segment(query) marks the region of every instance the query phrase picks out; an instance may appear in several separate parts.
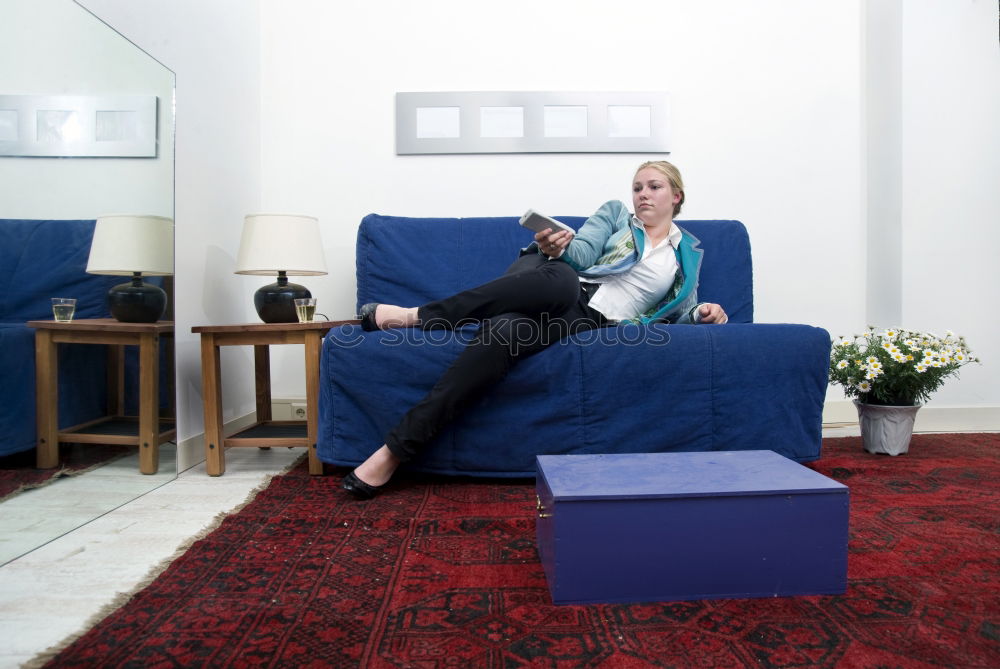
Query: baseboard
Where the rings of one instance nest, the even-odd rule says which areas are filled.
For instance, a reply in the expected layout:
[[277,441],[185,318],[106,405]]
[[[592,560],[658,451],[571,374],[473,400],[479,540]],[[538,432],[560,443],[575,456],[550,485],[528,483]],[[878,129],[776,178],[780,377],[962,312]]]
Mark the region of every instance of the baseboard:
[[[923,407],[917,414],[914,428],[914,432],[1000,432],[1000,407],[988,406],[986,407]],[[824,406],[823,417],[823,425],[850,424],[858,424],[858,418],[856,409],[850,400],[827,401]]]
[[[914,432],[1000,432],[1000,407],[924,407],[918,412],[914,428]],[[205,460],[204,437],[203,432],[177,443],[177,469],[178,473],[197,465]],[[850,400],[835,400],[825,402],[823,413],[823,425],[858,424],[857,410]],[[226,435],[254,424],[256,417],[251,413],[226,423],[224,429]],[[280,407],[290,414],[292,405],[298,408],[300,402],[304,407],[304,399],[293,398],[274,401],[275,408]],[[290,419],[294,417],[281,415],[281,419]]]
[[[180,473],[205,461],[204,433],[201,433],[177,443],[177,472]],[[224,434],[228,435],[252,425],[256,420],[256,413],[251,413],[225,423],[223,430]]]

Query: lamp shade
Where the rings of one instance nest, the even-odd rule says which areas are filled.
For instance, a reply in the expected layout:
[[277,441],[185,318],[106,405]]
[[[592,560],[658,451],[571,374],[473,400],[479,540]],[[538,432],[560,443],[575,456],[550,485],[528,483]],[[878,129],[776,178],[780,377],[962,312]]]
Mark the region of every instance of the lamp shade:
[[174,223],[170,218],[148,215],[105,215],[97,218],[86,271],[93,274],[131,276],[133,280],[112,287],[108,293],[108,306],[112,315],[121,322],[146,323],[158,321],[166,311],[167,294],[161,287],[142,282],[142,275],[164,276],[173,274]]
[[260,318],[266,323],[296,322],[297,317],[294,305],[294,299],[313,297],[305,286],[288,282],[288,275],[327,275],[318,219],[310,216],[281,214],[250,214],[245,217],[235,274],[277,276],[277,281],[260,288],[254,293],[254,304]]
[[310,216],[279,214],[249,214],[245,218],[235,273],[249,275],[274,275],[280,272],[290,275],[326,275],[327,271],[320,232],[318,219]]
[[86,272],[94,274],[130,276],[137,272],[147,275],[173,275],[174,224],[171,218],[147,215],[106,215],[97,219]]

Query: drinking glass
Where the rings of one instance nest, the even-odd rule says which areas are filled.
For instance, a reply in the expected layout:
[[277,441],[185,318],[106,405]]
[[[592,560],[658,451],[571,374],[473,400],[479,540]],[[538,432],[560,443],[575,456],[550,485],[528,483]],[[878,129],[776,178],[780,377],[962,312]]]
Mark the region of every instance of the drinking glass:
[[298,322],[313,322],[315,313],[317,300],[314,298],[298,298],[294,300]]
[[76,300],[75,298],[51,298],[54,320],[58,322],[71,322],[74,316]]

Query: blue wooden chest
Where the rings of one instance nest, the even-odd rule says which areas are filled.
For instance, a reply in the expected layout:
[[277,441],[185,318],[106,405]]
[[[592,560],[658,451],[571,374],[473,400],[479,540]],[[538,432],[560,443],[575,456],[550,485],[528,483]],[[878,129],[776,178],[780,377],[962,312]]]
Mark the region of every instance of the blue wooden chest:
[[537,457],[538,514],[536,528],[539,553],[555,604],[657,601],[844,593],[846,584],[849,496],[847,487],[774,452],[746,451],[599,455],[558,455]]

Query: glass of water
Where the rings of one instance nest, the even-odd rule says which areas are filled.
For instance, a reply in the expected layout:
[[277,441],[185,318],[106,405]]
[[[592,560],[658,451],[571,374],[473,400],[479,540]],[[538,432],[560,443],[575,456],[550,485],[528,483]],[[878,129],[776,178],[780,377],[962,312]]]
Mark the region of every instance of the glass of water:
[[51,298],[54,320],[58,322],[72,322],[74,314],[76,302],[76,298]]
[[298,298],[294,300],[298,322],[313,322],[315,314],[317,300],[314,298]]

